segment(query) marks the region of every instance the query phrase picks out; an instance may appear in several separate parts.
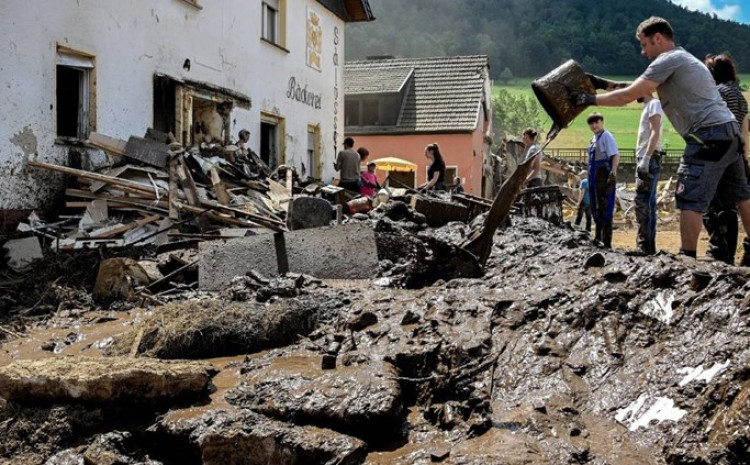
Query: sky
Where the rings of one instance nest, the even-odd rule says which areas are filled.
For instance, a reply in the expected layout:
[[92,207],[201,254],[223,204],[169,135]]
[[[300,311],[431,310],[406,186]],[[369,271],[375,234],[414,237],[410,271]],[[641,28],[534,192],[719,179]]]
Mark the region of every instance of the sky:
[[750,0],[672,0],[672,3],[684,6],[691,10],[700,11],[705,13],[714,14],[723,19],[727,19],[746,24],[750,24]]

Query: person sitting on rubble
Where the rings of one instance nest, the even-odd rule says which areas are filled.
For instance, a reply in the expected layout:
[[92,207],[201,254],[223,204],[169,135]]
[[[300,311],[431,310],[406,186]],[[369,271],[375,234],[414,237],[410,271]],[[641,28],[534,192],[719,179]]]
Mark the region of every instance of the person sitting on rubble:
[[237,146],[239,155],[246,156],[249,150],[248,143],[249,143],[250,131],[245,129],[241,129],[238,134],[238,141],[235,145]]
[[376,163],[371,161],[367,165],[367,170],[361,173],[362,187],[361,185],[360,192],[361,194],[370,198],[374,197],[376,193],[380,188],[375,172],[376,170]]
[[359,192],[360,188],[360,156],[357,152],[353,150],[354,142],[353,138],[347,137],[344,141],[344,149],[338,153],[334,166],[335,170],[340,172],[340,177],[337,186],[354,192]]
[[419,190],[428,190],[432,189],[442,191],[446,190],[444,182],[446,167],[438,143],[431,143],[425,147],[425,155],[431,162],[431,163],[428,169],[428,181],[418,187]]
[[535,157],[531,171],[524,182],[525,188],[532,188],[541,187],[543,183],[542,177],[543,175],[541,167],[543,155],[540,147],[536,142],[538,135],[537,131],[530,127],[524,130],[523,133],[522,138],[525,148],[522,159],[524,161],[533,156]]
[[592,219],[588,179],[586,170],[579,172],[579,196],[577,204],[577,216],[575,222],[575,226],[580,226],[584,215],[586,219],[586,231],[590,233],[591,231],[591,219]]
[[463,183],[461,177],[456,177],[455,180],[455,185],[453,188],[452,192],[458,194],[464,193]]

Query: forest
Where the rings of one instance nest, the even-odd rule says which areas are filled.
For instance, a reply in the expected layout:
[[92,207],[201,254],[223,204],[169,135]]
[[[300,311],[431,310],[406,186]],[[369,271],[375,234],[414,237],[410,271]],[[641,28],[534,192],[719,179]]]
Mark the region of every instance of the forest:
[[589,72],[612,75],[638,75],[647,64],[635,37],[635,29],[642,20],[654,15],[666,18],[674,26],[676,43],[701,59],[708,53],[730,52],[743,72],[750,72],[750,26],[691,11],[665,0],[600,0],[596,2],[585,0],[551,1],[546,0],[369,0],[376,20],[369,23],[353,23],[346,27],[346,60],[354,60],[379,55],[418,57],[485,54],[490,56],[492,78],[541,76],[569,58],[577,60]]

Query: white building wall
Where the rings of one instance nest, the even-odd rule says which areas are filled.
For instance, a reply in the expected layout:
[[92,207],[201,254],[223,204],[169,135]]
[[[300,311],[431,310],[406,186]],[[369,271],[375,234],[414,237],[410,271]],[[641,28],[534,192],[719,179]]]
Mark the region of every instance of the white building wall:
[[[340,83],[343,75],[344,22],[314,0],[286,0],[286,51],[261,40],[261,0],[200,0],[201,10],[182,0],[0,0],[3,12],[0,24],[0,102],[0,210],[44,208],[62,191],[62,176],[24,166],[25,161],[32,159],[58,164],[67,164],[71,145],[56,144],[56,68],[58,43],[94,55],[96,64],[96,132],[125,140],[132,135],[142,136],[153,121],[153,73],[209,83],[248,95],[253,103],[249,110],[235,108],[232,117],[232,140],[243,127],[251,131],[250,146],[259,153],[261,111],[270,112],[286,120],[285,151],[287,163],[299,167],[306,157],[308,124],[319,124],[321,128],[323,180],[330,181],[334,174],[334,117],[343,114],[343,90],[335,98],[335,83]],[[308,6],[322,18],[322,71],[306,66],[306,23]],[[321,97],[321,109],[316,109],[287,97],[287,86],[291,77]],[[107,158],[97,151],[75,147],[84,152],[83,167],[107,163]],[[343,125],[339,123],[337,141],[341,146]],[[182,69],[186,58],[191,62],[190,71]],[[339,57],[339,66],[334,65],[334,53]],[[336,29],[338,45],[333,43]]]

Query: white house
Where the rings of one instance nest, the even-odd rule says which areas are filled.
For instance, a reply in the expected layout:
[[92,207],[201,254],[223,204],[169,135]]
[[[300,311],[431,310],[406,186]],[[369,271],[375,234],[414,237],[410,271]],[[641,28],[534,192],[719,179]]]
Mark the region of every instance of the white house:
[[251,131],[250,146],[272,164],[291,164],[318,178],[330,179],[334,174],[332,161],[343,140],[343,113],[344,29],[347,22],[374,20],[367,0],[141,0],[118,1],[84,0],[4,0],[0,31],[0,135],[0,227],[14,223],[33,209],[50,209],[63,194],[63,176],[24,166],[29,159],[89,169],[111,163],[106,155],[83,144],[89,133],[96,132],[122,139],[142,134],[150,127],[173,134],[185,145],[214,138],[226,142],[236,140],[240,129]]

